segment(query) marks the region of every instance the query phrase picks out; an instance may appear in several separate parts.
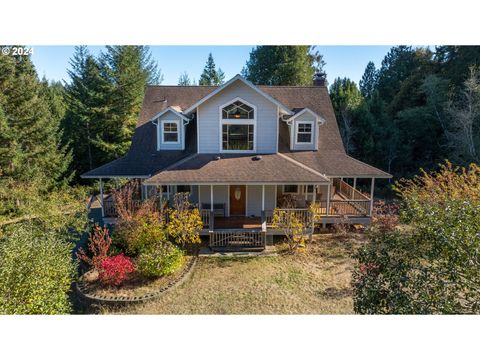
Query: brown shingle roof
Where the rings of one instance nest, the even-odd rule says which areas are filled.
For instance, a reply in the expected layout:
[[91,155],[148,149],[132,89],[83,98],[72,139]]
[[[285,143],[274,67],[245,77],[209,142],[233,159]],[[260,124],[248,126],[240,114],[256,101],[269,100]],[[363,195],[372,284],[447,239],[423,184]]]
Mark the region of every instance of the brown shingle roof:
[[317,173],[297,164],[291,160],[279,154],[266,154],[260,155],[261,159],[254,160],[255,155],[225,154],[196,154],[190,158],[180,162],[165,170],[145,181],[145,184],[199,184],[222,183],[311,183],[328,182],[328,179]]
[[[149,122],[152,117],[170,106],[175,106],[183,109],[187,108],[217,88],[216,86],[147,86],[143,104],[132,141],[130,152],[125,156],[82,175],[86,177],[113,176],[124,176],[128,175],[147,176],[155,174],[180,160],[192,155],[197,150],[196,122],[192,121],[187,127],[186,149],[182,151],[156,151],[156,137],[154,125]],[[288,126],[280,120],[279,143],[279,151],[297,161],[301,162],[322,174],[342,176],[366,176],[389,177],[387,173],[349,157],[345,152],[328,92],[326,87],[258,86],[265,92],[290,109],[302,109],[307,107],[321,116],[327,121],[320,127],[318,151],[290,151],[288,144]]]

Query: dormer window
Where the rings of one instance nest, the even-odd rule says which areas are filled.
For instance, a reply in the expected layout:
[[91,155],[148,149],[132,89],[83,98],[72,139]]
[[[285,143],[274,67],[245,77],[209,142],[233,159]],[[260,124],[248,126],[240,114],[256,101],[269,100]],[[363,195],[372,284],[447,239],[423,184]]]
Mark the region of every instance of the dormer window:
[[168,143],[175,144],[179,143],[179,122],[177,121],[162,121],[162,137],[163,143]]
[[256,110],[255,106],[247,103],[240,98],[236,98],[230,102],[220,107],[220,152],[255,152],[256,121]]
[[302,144],[310,144],[312,143],[313,133],[313,123],[311,122],[297,122],[296,141],[297,143]]

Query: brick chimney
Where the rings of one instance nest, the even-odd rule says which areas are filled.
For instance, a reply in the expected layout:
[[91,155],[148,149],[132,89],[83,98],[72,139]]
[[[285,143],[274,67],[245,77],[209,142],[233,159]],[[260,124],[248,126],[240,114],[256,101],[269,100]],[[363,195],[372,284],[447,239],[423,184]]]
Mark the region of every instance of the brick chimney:
[[326,73],[317,73],[314,75],[313,82],[313,86],[327,86],[326,75]]

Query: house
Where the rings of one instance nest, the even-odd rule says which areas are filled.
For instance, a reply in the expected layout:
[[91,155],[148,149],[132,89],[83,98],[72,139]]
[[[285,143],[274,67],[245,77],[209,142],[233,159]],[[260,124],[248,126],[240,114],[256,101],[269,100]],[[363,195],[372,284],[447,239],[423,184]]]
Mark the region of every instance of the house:
[[[221,86],[147,86],[143,105],[128,154],[123,157],[83,174],[83,178],[100,179],[102,212],[106,222],[115,217],[112,196],[103,194],[102,179],[122,178],[141,179],[143,197],[157,196],[171,200],[175,192],[189,192],[191,201],[199,206],[204,224],[203,235],[209,235],[211,246],[229,246],[234,244],[261,245],[280,231],[271,227],[273,209],[283,206],[282,201],[286,195],[295,200],[296,208],[287,211],[296,211],[308,221],[307,232],[313,232],[317,221],[324,226],[341,220],[353,223],[369,223],[372,212],[375,178],[390,178],[391,175],[347,155],[344,149],[324,77],[317,75],[311,86],[255,86],[238,74]],[[371,187],[368,196],[357,189],[357,179],[369,179]],[[311,202],[316,203],[316,216],[308,209]]]

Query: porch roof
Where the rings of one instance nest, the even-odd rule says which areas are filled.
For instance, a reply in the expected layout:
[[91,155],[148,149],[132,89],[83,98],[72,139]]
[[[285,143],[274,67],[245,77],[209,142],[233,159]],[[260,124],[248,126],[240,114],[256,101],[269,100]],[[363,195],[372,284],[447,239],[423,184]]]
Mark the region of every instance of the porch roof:
[[144,185],[177,184],[208,184],[231,183],[260,183],[283,184],[328,183],[329,179],[317,172],[280,154],[247,155],[243,154],[196,154],[191,157],[177,163],[146,180]]

